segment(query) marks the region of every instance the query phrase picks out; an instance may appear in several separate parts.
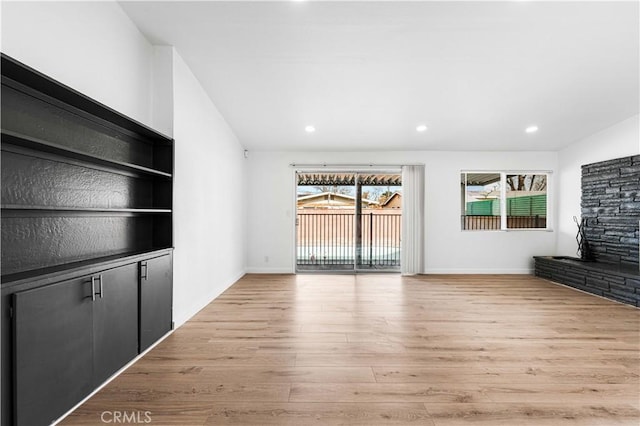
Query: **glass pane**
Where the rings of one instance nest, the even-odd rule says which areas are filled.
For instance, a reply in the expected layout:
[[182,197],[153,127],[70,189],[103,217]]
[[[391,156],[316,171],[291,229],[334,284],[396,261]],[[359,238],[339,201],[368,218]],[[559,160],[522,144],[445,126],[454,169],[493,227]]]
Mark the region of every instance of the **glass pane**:
[[506,193],[507,227],[509,229],[546,228],[547,216],[547,175],[543,174],[514,174],[506,176]]
[[400,174],[360,174],[359,179],[362,202],[359,224],[356,231],[357,244],[356,249],[356,268],[362,270],[397,270],[400,266],[400,244],[402,209],[402,190]]
[[354,266],[354,226],[355,204],[355,173],[306,173],[298,174],[297,197],[296,238],[297,270],[310,270],[314,271],[327,270],[352,270]]
[[501,178],[500,173],[473,172],[473,173],[461,173],[461,200],[462,204],[461,225],[463,230],[497,230],[501,229],[501,222],[500,199],[501,191],[500,182]]

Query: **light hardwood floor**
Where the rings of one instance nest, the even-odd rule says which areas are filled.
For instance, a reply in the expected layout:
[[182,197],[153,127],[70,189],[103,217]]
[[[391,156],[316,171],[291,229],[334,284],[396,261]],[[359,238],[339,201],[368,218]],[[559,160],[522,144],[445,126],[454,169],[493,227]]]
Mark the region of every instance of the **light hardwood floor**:
[[462,425],[640,425],[640,310],[586,294],[527,275],[433,275],[413,277],[383,274],[377,275],[247,275],[63,421],[64,425],[102,425],[113,420],[113,412],[138,413],[138,421],[150,420],[152,425],[284,425],[341,424],[352,425],[413,424],[437,426]]

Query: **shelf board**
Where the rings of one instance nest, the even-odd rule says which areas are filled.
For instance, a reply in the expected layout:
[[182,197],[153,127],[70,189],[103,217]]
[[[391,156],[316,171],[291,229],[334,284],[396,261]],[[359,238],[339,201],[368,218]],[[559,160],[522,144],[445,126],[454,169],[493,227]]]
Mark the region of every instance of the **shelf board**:
[[62,156],[88,163],[130,172],[134,172],[171,179],[173,174],[133,164],[107,159],[102,157],[90,154],[54,143],[27,136],[14,132],[2,129],[2,142]]
[[44,212],[48,211],[57,212],[97,212],[130,213],[159,214],[169,214],[173,211],[170,209],[144,208],[110,208],[88,207],[44,206],[33,206],[15,205],[9,204],[11,205],[2,205],[0,209],[10,211],[37,211]]
[[[108,263],[119,262],[135,262],[140,258],[170,253],[174,248],[162,246],[163,247],[149,247],[148,249],[135,251],[125,251],[117,253],[107,254],[87,259],[79,260],[60,265],[50,266],[38,269],[3,275],[0,278],[3,290],[11,286],[35,279],[41,281],[45,281],[49,280],[53,282],[61,280],[58,276],[91,267],[98,269],[104,269]],[[84,271],[83,273],[92,273]]]

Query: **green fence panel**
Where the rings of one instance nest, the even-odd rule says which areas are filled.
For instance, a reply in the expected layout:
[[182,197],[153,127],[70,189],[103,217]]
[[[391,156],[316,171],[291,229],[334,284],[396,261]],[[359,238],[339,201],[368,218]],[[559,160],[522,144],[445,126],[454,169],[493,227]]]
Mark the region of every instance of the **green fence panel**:
[[469,202],[465,204],[467,209],[466,214],[473,216],[489,216],[493,214],[493,200],[484,200],[480,201]]
[[[547,198],[546,194],[538,195],[507,198],[507,216],[546,216],[547,212]],[[500,201],[495,198],[490,200],[485,200],[469,202],[466,203],[466,215],[473,216],[500,216]]]
[[507,216],[546,216],[546,195],[532,195],[534,196],[513,197],[507,199]]

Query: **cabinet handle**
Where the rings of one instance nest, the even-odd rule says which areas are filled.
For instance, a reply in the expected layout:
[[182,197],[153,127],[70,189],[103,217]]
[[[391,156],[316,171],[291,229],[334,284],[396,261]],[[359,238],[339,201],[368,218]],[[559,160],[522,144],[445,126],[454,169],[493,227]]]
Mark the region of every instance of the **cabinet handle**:
[[[95,301],[95,297],[97,293],[102,299],[103,297],[103,287],[102,274],[101,274],[97,276],[93,276],[91,280],[92,282],[92,293],[93,295],[92,300]],[[99,282],[99,290],[96,294],[95,287],[95,281]]]
[[98,278],[99,280],[99,290],[100,298],[103,298],[103,283],[102,274],[100,274]]
[[101,300],[104,295],[104,292],[102,290],[102,274],[100,274],[99,276],[98,274],[98,278],[100,293],[100,298]]
[[96,300],[95,293],[95,276],[92,276],[91,279],[91,295],[92,301],[94,301]]
[[140,279],[143,280],[143,279],[146,280],[148,279],[148,265],[146,261],[142,261],[144,262],[141,262],[141,274]]

